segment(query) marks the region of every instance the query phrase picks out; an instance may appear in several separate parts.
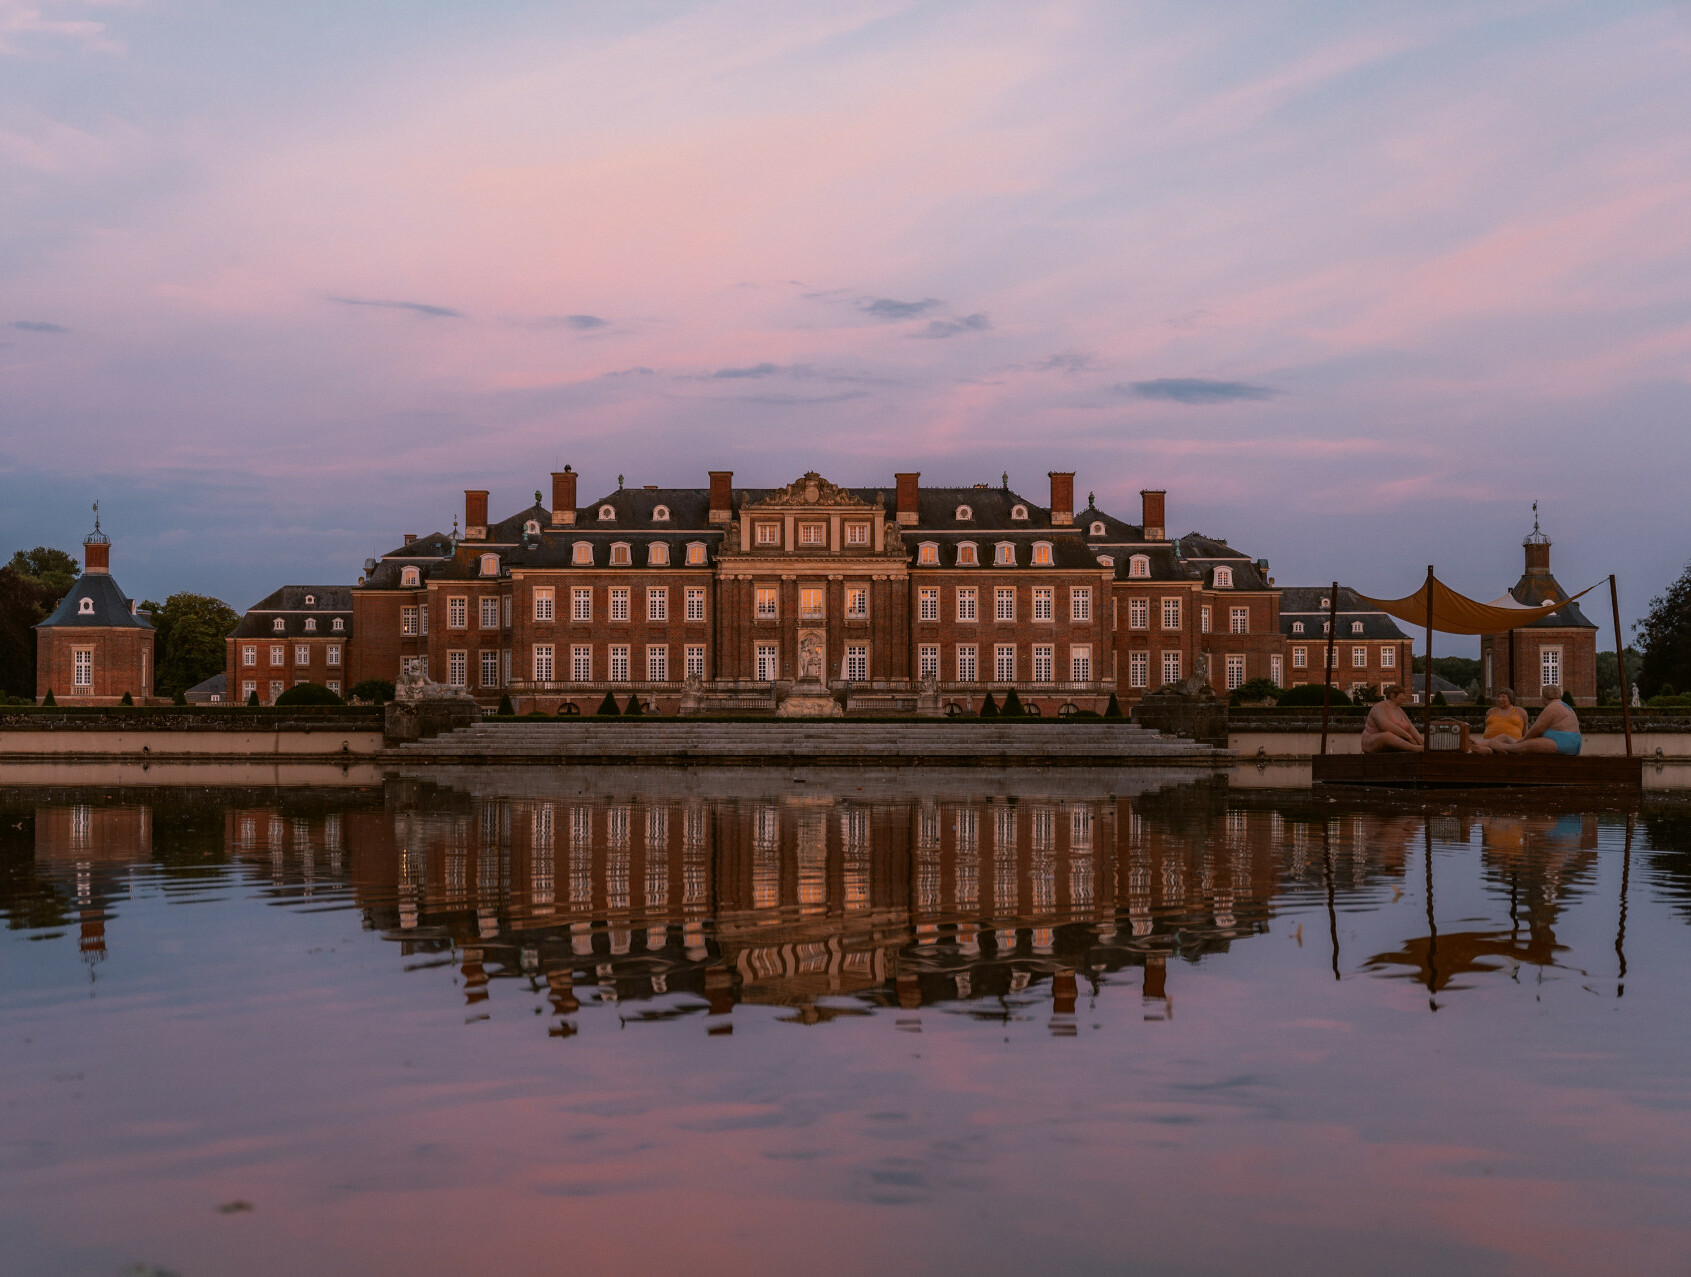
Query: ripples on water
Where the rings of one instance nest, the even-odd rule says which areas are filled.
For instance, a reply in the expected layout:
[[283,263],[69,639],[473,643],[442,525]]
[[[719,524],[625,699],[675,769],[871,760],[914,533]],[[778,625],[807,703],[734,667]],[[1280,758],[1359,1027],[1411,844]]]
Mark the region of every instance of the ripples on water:
[[1685,1081],[1691,838],[1684,816],[1356,811],[1294,795],[1262,800],[1191,787],[1119,798],[1036,775],[994,778],[1009,793],[925,795],[778,775],[707,797],[633,791],[628,777],[451,788],[404,782],[354,793],[47,792],[0,797],[0,1096],[0,1241],[21,1272],[321,1272],[638,1271],[669,1261],[699,1272],[903,1271],[961,1263],[982,1271],[1258,1271],[1641,1272],[1691,1268],[1691,1088]]

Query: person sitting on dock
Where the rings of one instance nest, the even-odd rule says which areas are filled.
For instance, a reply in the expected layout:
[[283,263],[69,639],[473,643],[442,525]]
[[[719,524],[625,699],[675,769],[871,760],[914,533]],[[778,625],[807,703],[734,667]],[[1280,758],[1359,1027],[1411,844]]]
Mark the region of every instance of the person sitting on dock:
[[1515,742],[1526,735],[1528,724],[1526,712],[1514,703],[1514,694],[1510,689],[1505,688],[1497,690],[1493,707],[1488,710],[1482,738],[1471,739],[1464,728],[1464,751],[1484,754],[1493,752],[1501,741]]
[[1410,693],[1402,685],[1392,684],[1382,689],[1384,698],[1372,707],[1364,724],[1361,745],[1363,754],[1395,751],[1418,752],[1425,749],[1424,739],[1410,721],[1403,708],[1410,698]]
[[1572,708],[1561,700],[1562,691],[1559,687],[1546,685],[1543,690],[1544,707],[1532,725],[1518,741],[1500,737],[1492,743],[1495,750],[1510,753],[1556,753],[1572,756],[1580,754],[1582,740],[1577,716]]

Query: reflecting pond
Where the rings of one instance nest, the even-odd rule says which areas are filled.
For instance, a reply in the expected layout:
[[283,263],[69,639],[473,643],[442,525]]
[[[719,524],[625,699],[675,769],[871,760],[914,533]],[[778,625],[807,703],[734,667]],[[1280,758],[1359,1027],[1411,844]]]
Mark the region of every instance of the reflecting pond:
[[0,1269],[33,1274],[644,1272],[668,1263],[696,1273],[912,1271],[1528,1273],[1679,1272],[1691,1267],[1691,997],[1691,816],[1444,808],[1354,809],[1296,793],[1255,794],[1086,773],[833,774],[770,772],[445,773],[349,790],[62,789],[0,792]]

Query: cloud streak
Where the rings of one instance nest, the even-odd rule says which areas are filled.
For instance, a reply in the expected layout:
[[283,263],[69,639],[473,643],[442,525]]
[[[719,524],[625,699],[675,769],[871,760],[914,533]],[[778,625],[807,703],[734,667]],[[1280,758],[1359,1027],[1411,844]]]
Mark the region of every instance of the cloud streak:
[[1244,382],[1191,378],[1165,378],[1127,383],[1117,388],[1118,392],[1145,399],[1174,402],[1187,405],[1201,405],[1267,399],[1279,393],[1269,388]]
[[14,329],[27,332],[49,334],[64,334],[69,333],[70,329],[58,324],[44,321],[18,320],[8,325]]
[[403,310],[431,318],[464,318],[463,313],[456,309],[442,306],[411,301],[354,298],[341,296],[334,296],[329,299],[338,304],[353,307],[367,307]]

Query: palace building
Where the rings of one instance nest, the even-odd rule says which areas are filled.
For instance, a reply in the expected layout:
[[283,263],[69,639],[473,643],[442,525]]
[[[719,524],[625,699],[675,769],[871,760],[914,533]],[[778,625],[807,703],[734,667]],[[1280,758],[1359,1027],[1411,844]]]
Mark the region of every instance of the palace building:
[[[1395,683],[1408,686],[1411,667],[1411,640],[1388,614],[1364,602],[1351,588],[1340,585],[1337,603],[1337,632],[1333,637],[1331,653],[1333,685],[1350,694],[1364,687],[1378,688]],[[1323,661],[1327,659],[1329,630],[1333,620],[1332,587],[1286,587],[1281,591],[1280,622],[1285,645],[1284,662],[1285,677],[1274,680],[1285,687],[1324,682]]]
[[922,487],[918,473],[898,473],[885,485],[846,487],[811,472],[779,488],[739,488],[730,471],[713,471],[701,488],[622,487],[582,504],[577,473],[567,467],[524,509],[492,521],[487,490],[466,490],[463,527],[414,538],[370,561],[355,587],[285,587],[253,609],[228,642],[230,699],[272,701],[285,686],[307,681],[343,686],[412,674],[464,689],[489,709],[509,694],[517,711],[593,712],[607,692],[669,714],[680,712],[770,713],[801,674],[822,681],[853,713],[915,713],[919,701],[969,712],[1012,691],[1043,714],[1104,709],[1112,692],[1125,704],[1195,672],[1202,654],[1218,691],[1276,674],[1284,652],[1277,591],[1264,561],[1202,534],[1168,536],[1165,492],[1146,490],[1138,523],[1075,504],[1073,473],[1052,471],[1044,505],[1000,485]]
[[110,575],[110,538],[100,530],[97,505],[94,530],[84,539],[84,570],[51,615],[35,627],[37,648],[37,698],[44,698],[50,690],[57,704],[90,706],[117,705],[126,693],[138,705],[151,695],[154,666],[155,633],[151,624]]
[[1517,583],[1491,605],[1533,607],[1565,601],[1564,607],[1524,627],[1501,634],[1487,634],[1481,638],[1482,692],[1489,700],[1498,688],[1511,688],[1519,699],[1540,697],[1546,687],[1558,687],[1571,694],[1577,704],[1594,705],[1597,699],[1596,671],[1597,625],[1587,618],[1550,571],[1550,539],[1540,531],[1535,502],[1533,531],[1523,539],[1524,571]]

